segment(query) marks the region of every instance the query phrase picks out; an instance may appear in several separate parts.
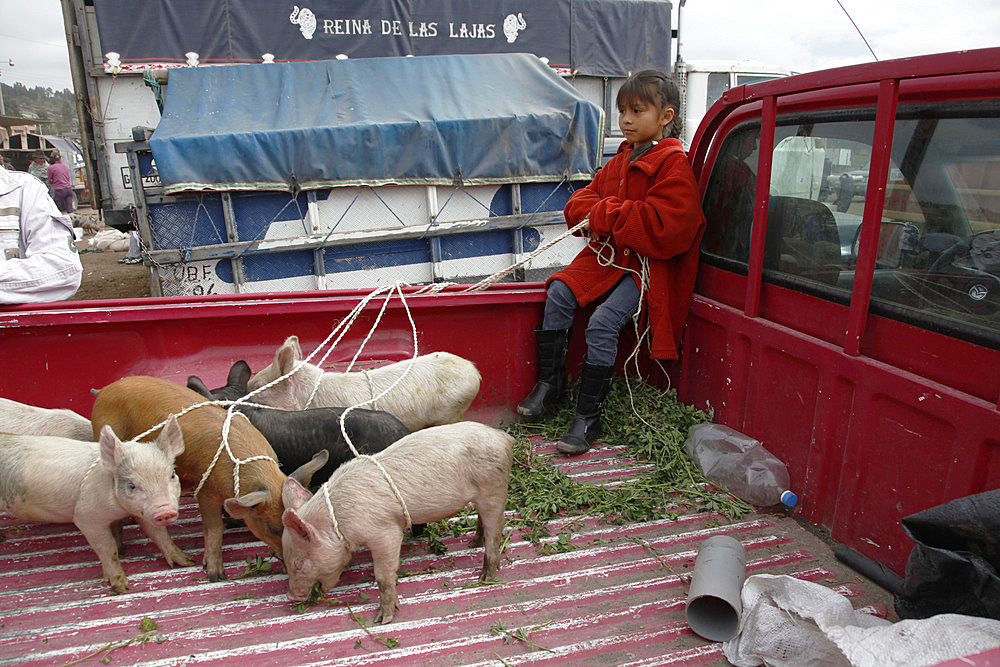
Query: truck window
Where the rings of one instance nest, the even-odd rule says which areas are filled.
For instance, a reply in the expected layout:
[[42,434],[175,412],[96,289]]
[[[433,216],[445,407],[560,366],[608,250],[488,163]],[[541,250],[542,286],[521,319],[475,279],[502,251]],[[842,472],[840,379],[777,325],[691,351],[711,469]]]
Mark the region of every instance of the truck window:
[[706,102],[705,109],[710,108],[724,93],[730,89],[730,72],[713,72],[708,74]]
[[874,127],[873,121],[865,113],[853,121],[799,122],[777,126],[771,173],[768,224],[764,254],[764,269],[776,280],[792,276],[807,283],[816,283],[848,293],[853,283],[854,258],[852,245],[861,222]]
[[745,124],[727,136],[711,176],[703,206],[707,224],[702,246],[703,250],[711,254],[744,263],[748,262],[749,256],[750,233],[753,215],[760,124]]
[[[791,276],[814,283],[848,292],[854,279],[852,245],[861,222],[874,127],[871,111],[858,111],[854,121],[804,122],[785,122],[776,128],[769,192],[768,230],[765,245],[764,267],[769,278],[781,282]],[[729,134],[723,146],[706,191],[705,208],[707,226],[703,248],[705,252],[744,264],[748,262],[758,154],[759,125],[744,125]]]
[[744,85],[748,85],[779,78],[779,75],[769,74],[746,74],[736,73],[736,86]]
[[[874,313],[981,344],[1000,346],[1000,104],[964,105],[958,113],[955,105],[901,106],[897,114],[878,243],[870,309]],[[838,112],[805,114],[777,120],[769,190],[768,219],[763,261],[764,280],[846,304],[851,296],[872,153],[874,110],[857,109]],[[702,248],[709,261],[745,273],[749,262],[759,127],[744,124],[731,131],[724,141],[703,200],[707,226]]]
[[894,131],[893,162],[887,182],[872,293],[872,311],[983,344],[996,345],[1000,339],[1000,105],[990,103],[967,106],[956,114],[955,104],[900,109]]

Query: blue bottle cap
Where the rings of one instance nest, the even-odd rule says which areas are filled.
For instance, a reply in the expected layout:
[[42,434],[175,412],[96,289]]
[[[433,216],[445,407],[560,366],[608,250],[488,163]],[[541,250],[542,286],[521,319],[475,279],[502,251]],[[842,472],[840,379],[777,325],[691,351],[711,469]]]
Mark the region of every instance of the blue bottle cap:
[[797,503],[798,499],[796,494],[790,490],[786,490],[781,493],[780,498],[781,503],[789,507],[794,507]]

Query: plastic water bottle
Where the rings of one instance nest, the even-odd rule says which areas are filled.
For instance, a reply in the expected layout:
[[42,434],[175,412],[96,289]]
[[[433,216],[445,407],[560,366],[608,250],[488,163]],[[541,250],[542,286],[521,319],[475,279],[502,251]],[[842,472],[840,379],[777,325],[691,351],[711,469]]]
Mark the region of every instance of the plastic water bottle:
[[686,444],[687,452],[709,481],[724,487],[733,494],[754,505],[764,507],[781,504],[791,507],[795,505],[798,499],[795,493],[789,490],[790,480],[785,464],[765,449],[759,441],[723,425],[705,423],[692,426]]

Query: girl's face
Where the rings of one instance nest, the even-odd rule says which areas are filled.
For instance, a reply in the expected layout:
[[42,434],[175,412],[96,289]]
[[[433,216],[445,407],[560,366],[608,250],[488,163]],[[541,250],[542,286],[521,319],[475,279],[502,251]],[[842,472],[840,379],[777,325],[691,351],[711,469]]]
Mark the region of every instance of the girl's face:
[[638,99],[625,100],[619,108],[619,126],[628,141],[637,146],[652,141],[661,139],[665,129],[674,118],[674,110],[669,107],[663,107]]

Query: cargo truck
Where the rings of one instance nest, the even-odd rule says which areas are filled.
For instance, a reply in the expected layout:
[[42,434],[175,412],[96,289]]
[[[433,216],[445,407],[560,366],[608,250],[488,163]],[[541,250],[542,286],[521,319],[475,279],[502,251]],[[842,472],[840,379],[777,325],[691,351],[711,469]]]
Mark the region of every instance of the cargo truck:
[[[535,169],[532,156],[500,155],[504,168],[486,179],[455,167],[470,158],[459,153],[432,173],[411,174],[402,164],[394,173],[369,178],[357,152],[331,147],[343,178],[301,183],[302,164],[281,165],[279,175],[255,179],[253,198],[244,187],[234,199],[218,184],[190,183],[186,190],[164,186],[157,168],[155,130],[181,118],[191,134],[208,125],[236,134],[262,131],[256,113],[251,126],[240,115],[259,104],[278,108],[276,126],[290,121],[284,111],[309,92],[296,88],[281,105],[274,85],[284,78],[275,71],[294,63],[334,61],[334,71],[357,71],[360,65],[339,61],[448,55],[456,63],[475,62],[478,57],[530,52],[602,117],[592,124],[587,169],[591,171],[616,151],[623,138],[616,124],[615,94],[629,73],[646,66],[675,72],[682,87],[686,145],[707,108],[729,87],[789,74],[789,70],[750,62],[673,62],[672,3],[655,0],[636,3],[555,0],[524,7],[513,3],[476,7],[436,0],[403,5],[380,1],[358,3],[326,2],[304,6],[269,3],[144,3],[141,8],[114,0],[63,0],[63,9],[95,204],[107,225],[141,231],[153,295],[179,295],[377,285],[379,280],[467,280],[502,263],[514,263],[558,233],[553,223],[570,191],[588,177],[571,169]],[[453,110],[491,97],[491,86],[524,95],[507,99],[522,122],[546,115],[545,100],[520,84],[529,77],[518,64],[497,65],[497,72],[470,81],[456,76],[458,69],[431,71],[389,60],[381,66],[407,83],[382,86],[390,100],[362,110],[356,119],[338,118],[337,123],[367,123],[388,142],[385,113],[401,106],[415,111],[414,122],[431,122],[419,110],[391,98],[393,94],[434,100]],[[196,92],[185,107],[178,99],[186,70],[228,64],[226,92],[210,83],[211,103]],[[516,271],[511,279],[531,279],[568,260],[574,249],[568,248]],[[372,91],[371,78],[386,80],[391,75],[366,72],[365,90]],[[239,90],[258,90],[258,98],[240,101]],[[389,259],[374,265],[363,260],[375,254]],[[204,159],[229,162],[225,152]]]

